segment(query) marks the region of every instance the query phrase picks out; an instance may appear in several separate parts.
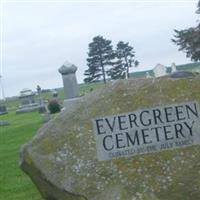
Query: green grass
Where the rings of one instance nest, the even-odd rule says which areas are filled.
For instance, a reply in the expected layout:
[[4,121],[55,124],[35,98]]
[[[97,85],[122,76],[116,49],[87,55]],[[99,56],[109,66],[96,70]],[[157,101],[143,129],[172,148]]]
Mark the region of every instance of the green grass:
[[[29,113],[16,115],[14,111],[13,112],[9,112],[9,114],[0,116],[0,120],[5,120],[10,122],[12,124],[10,126],[0,127],[0,200],[43,200],[35,186],[30,179],[19,167],[19,151],[21,146],[31,140],[31,138],[35,135],[37,131],[42,125],[42,118],[40,114],[36,112]],[[191,82],[190,86],[186,80],[181,80],[181,87],[180,87],[168,82],[163,85],[164,88],[168,88],[166,91],[166,95],[171,99],[179,99],[180,94],[184,91],[188,91],[189,99],[193,100],[194,99],[200,101],[199,87]],[[139,91],[134,97],[134,103],[136,107],[139,104],[144,105],[153,104],[155,100],[156,95],[160,93],[160,91],[157,91],[155,87],[152,87],[151,94],[152,92],[151,98],[148,97],[150,93],[146,93],[146,88]],[[186,193],[186,198],[190,191],[183,191],[181,186],[177,183],[184,182],[190,190],[194,181],[190,181],[196,176],[198,166],[197,165],[193,173],[191,175],[191,180],[187,180],[187,176],[176,176],[178,177],[173,186],[167,190],[165,196],[169,195],[171,191],[169,190],[174,190],[177,194]],[[96,88],[103,87],[103,83],[97,83],[99,84],[80,85],[82,95],[96,89]],[[131,167],[133,163],[136,169],[140,167],[140,162],[144,164],[146,161],[149,165],[148,159],[145,160],[131,163]],[[17,103],[17,99],[9,102],[9,106],[14,107]],[[163,174],[162,168],[152,170],[152,172]],[[61,89],[58,96],[62,100],[64,96],[63,90]],[[46,93],[44,97],[45,99],[52,98],[51,93]],[[185,173],[180,174],[188,174],[189,168],[185,167]],[[116,97],[114,98],[119,98],[120,93],[115,93]],[[167,160],[168,152],[161,154],[166,156],[165,157]],[[126,171],[122,165],[121,169]],[[134,179],[130,175],[130,180]],[[178,163],[177,168],[179,167],[180,163]],[[124,101],[120,103],[124,105]],[[133,99],[132,98],[131,94],[129,98]],[[154,101],[152,103],[148,100]],[[159,184],[153,182],[152,184]],[[193,162],[191,164],[195,166]],[[118,164],[120,167],[120,162]],[[195,195],[198,196],[198,193]],[[179,197],[176,199],[180,199]],[[191,150],[192,153],[192,147]]]
[[[35,186],[27,175],[20,169],[19,164],[19,153],[21,146],[31,140],[31,138],[35,135],[37,131],[42,125],[42,118],[40,114],[36,112],[29,113],[16,115],[15,111],[20,103],[19,98],[15,97],[7,99],[5,103],[7,107],[10,112],[6,115],[1,115],[0,120],[4,120],[10,122],[10,126],[0,127],[0,200],[42,200],[42,198]],[[98,88],[103,87],[104,83],[97,83],[93,84],[80,84],[80,92],[81,96],[89,92]],[[64,98],[64,93],[63,89],[58,89],[58,97],[61,102]],[[42,94],[44,100],[48,100],[52,99],[52,92]]]
[[42,200],[42,199],[36,188],[32,182],[27,175],[23,173],[23,172],[19,167],[19,152],[21,145],[28,142],[34,135],[38,129],[42,124],[42,120],[41,115],[35,112],[24,114],[17,115],[13,112],[9,113],[10,114],[0,116],[0,120],[4,120],[8,121],[12,124],[9,126],[0,127],[0,200]]

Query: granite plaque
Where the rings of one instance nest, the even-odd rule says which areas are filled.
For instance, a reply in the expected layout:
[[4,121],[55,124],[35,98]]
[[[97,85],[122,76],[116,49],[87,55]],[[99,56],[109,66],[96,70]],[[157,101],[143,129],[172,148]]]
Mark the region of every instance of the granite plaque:
[[96,139],[97,153],[97,158],[100,160],[108,160],[116,158],[163,151],[164,150],[168,150],[200,144],[200,122],[199,115],[200,115],[198,102],[187,102],[177,104],[162,106],[151,108],[141,109],[136,111],[110,116],[99,117],[93,120],[93,125]]

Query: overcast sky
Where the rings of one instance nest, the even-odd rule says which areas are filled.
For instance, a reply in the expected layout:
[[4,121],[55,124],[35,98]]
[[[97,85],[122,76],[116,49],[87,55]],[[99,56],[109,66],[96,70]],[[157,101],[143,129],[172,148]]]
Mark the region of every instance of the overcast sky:
[[66,60],[78,66],[77,77],[79,83],[83,82],[83,73],[87,68],[86,61],[88,49],[88,45],[96,35],[101,35],[113,41],[113,47],[120,39],[131,44],[134,48],[136,52],[136,56],[140,63],[139,67],[132,70],[143,70],[152,68],[158,63],[170,66],[173,61],[177,64],[187,63],[191,62],[182,52],[178,52],[178,47],[171,42],[173,35],[173,29],[182,29],[197,25],[197,16],[195,13],[197,1],[171,1],[173,0],[164,3],[159,1],[138,3],[139,2],[125,3],[120,2],[106,3],[102,3],[98,2],[94,3],[63,3],[65,2],[56,3],[40,2],[34,3],[29,2],[25,3],[4,2],[3,7],[3,26],[1,30],[3,34],[3,42],[2,67],[1,71],[3,78],[4,89],[6,96],[18,95],[21,89],[28,88],[35,90],[36,86],[39,85],[43,88],[51,88],[62,87],[62,81],[61,76],[58,72],[58,69]]

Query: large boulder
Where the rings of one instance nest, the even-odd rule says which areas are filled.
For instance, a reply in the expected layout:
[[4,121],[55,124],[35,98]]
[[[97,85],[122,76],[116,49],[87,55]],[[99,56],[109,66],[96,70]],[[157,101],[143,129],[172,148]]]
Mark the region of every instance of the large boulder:
[[200,77],[195,77],[191,79],[172,79],[166,77],[155,79],[121,80],[111,83],[104,88],[100,89],[85,96],[80,104],[76,105],[72,109],[61,112],[55,119],[51,120],[41,128],[33,139],[27,144],[22,147],[20,164],[22,168],[31,178],[44,198],[48,200],[151,200],[195,200],[200,199],[200,146],[197,145],[193,146],[165,151],[119,158],[105,161],[99,161],[97,157],[95,134],[93,127],[92,120],[100,116],[110,116],[133,111],[140,109],[193,101],[200,102]]

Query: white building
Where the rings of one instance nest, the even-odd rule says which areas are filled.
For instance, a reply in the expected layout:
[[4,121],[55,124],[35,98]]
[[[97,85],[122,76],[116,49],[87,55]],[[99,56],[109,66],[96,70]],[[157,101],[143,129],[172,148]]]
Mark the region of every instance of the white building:
[[152,78],[149,72],[146,72],[146,78]]
[[173,62],[171,66],[171,73],[173,73],[177,71],[176,66],[177,65]]
[[159,77],[167,75],[167,69],[164,65],[158,64],[153,68],[154,75],[155,77]]

